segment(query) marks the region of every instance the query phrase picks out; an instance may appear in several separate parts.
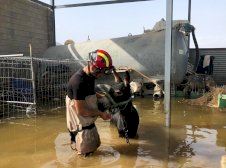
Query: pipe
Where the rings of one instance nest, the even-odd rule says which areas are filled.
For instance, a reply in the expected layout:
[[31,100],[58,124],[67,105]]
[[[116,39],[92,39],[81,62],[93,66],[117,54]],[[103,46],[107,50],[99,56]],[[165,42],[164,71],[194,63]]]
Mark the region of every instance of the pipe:
[[[191,23],[191,0],[188,0],[188,19],[190,25]],[[190,33],[188,36],[188,43],[187,48],[188,46],[188,51],[189,55],[188,56],[190,55],[190,50],[189,52],[190,48]]]
[[195,47],[196,54],[196,58],[194,68],[194,72],[196,72],[198,67],[199,59],[200,55],[199,57],[200,53],[199,55],[199,49],[197,41],[195,34],[194,30],[195,32],[195,29],[192,30],[192,35]]
[[55,0],[51,0],[51,4],[53,13],[53,19],[52,23],[53,25],[52,24],[53,28],[53,45],[56,46],[56,37],[55,24]]

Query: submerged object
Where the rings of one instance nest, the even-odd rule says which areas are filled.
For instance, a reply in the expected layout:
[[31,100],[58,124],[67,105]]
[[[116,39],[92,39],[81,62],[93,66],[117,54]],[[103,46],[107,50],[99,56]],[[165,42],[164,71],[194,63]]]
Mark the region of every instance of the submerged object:
[[[137,35],[128,35],[130,36],[95,41],[89,40],[85,42],[79,43],[72,43],[67,45],[63,45],[51,47],[42,55],[43,58],[56,59],[71,59],[78,60],[78,66],[85,66],[89,57],[89,53],[97,49],[102,49],[107,51],[112,57],[114,66],[117,68],[124,67],[131,68],[140,72],[144,74],[149,77],[156,76],[163,80],[164,72],[165,48],[165,20],[160,20],[162,21],[157,22],[153,29],[149,31],[145,31],[143,34]],[[171,81],[176,84],[181,83],[185,75],[187,69],[188,55],[188,50],[186,37],[184,33],[180,31],[180,25],[188,21],[174,21],[172,32],[172,74]],[[139,78],[139,75],[135,73],[131,73],[132,79]]]

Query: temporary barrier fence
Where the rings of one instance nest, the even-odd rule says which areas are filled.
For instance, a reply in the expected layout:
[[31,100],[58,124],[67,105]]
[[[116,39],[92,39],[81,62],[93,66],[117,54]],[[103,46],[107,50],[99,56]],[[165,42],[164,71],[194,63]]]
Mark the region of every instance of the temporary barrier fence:
[[26,116],[31,116],[35,114],[40,111],[45,110],[53,109],[65,106],[65,100],[67,85],[67,83],[71,75],[81,67],[78,61],[72,60],[53,60],[36,58],[26,57],[0,57],[0,120],[10,118],[23,118]]

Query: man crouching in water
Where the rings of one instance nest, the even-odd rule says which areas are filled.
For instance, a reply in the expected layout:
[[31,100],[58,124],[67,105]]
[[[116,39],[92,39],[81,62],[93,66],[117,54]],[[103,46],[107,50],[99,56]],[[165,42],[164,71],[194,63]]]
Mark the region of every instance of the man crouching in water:
[[66,99],[66,111],[67,127],[70,133],[71,137],[71,143],[75,143],[75,150],[77,150],[77,153],[83,155],[87,156],[95,151],[100,145],[100,140],[98,132],[95,126],[95,122],[98,116],[105,120],[111,119],[111,115],[105,112],[99,111],[97,105],[97,99],[96,94],[94,89],[95,87],[95,80],[105,74],[110,73],[112,66],[112,60],[110,55],[106,51],[102,50],[96,50],[90,54],[90,60],[87,66],[75,73],[70,79],[68,83],[68,89]]

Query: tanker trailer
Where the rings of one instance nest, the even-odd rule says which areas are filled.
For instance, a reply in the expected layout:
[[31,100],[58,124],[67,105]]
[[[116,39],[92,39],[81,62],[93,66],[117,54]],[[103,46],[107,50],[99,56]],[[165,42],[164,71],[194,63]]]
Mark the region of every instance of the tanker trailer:
[[[161,20],[155,24],[152,30],[146,31],[142,34],[136,35],[130,35],[123,37],[101,40],[95,41],[89,40],[84,42],[78,43],[74,43],[70,44],[51,47],[42,55],[43,58],[56,59],[64,59],[77,60],[77,68],[81,67],[87,64],[87,60],[89,59],[89,53],[97,49],[103,49],[107,51],[112,57],[113,61],[113,65],[117,68],[127,68],[135,71],[131,71],[131,80],[140,82],[142,79],[142,83],[151,82],[158,86],[158,81],[162,81],[164,78],[164,70],[165,48],[165,21]],[[177,84],[181,83],[184,78],[187,69],[188,55],[188,50],[186,36],[180,30],[181,25],[188,22],[186,21],[173,21],[172,38],[172,69],[171,71],[172,75],[171,77],[172,83]],[[106,84],[106,80],[111,82],[111,77],[107,77],[103,80]]]

